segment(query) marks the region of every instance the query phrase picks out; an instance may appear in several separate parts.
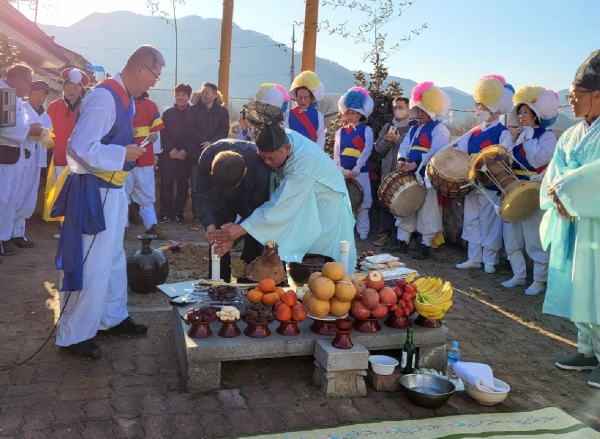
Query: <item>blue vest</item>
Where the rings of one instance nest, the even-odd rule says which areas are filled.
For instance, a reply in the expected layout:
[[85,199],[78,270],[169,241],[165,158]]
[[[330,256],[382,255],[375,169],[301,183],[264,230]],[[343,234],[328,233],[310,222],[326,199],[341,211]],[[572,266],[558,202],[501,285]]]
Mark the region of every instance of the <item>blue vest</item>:
[[[362,123],[354,128],[350,125],[345,126],[340,129],[340,164],[345,169],[352,170],[356,166],[357,161],[365,147],[366,138],[365,137],[366,125]],[[370,171],[368,161],[360,170],[361,173]]]
[[[429,152],[432,144],[432,133],[434,129],[441,121],[435,120],[424,124],[416,124],[411,127],[407,135],[410,140],[411,147],[407,159],[411,162],[417,162],[421,160],[423,154]],[[425,174],[425,168],[422,168],[420,173],[423,177]],[[417,130],[418,132],[418,138],[417,135]]]
[[470,136],[468,144],[468,155],[473,156],[481,152],[481,150],[489,146],[499,144],[501,133],[508,128],[499,123],[498,124],[484,131],[483,131],[478,127]]
[[[526,153],[523,147],[523,143],[513,149],[513,154],[515,158],[527,171],[525,171],[514,161],[512,165],[512,169],[516,176],[520,179],[525,180],[529,180],[532,175],[540,174],[542,172],[547,168],[547,165],[537,168],[530,165],[527,159]],[[539,127],[534,129],[534,134],[533,139],[538,139],[546,132],[546,128]]]
[[[316,143],[316,133],[314,139],[312,138],[304,124],[299,120],[294,110],[298,107],[296,107],[289,112],[288,121],[289,129],[297,132],[301,134],[305,137]],[[314,108],[310,107],[305,111],[303,112],[307,117],[310,123],[314,128],[315,134],[318,130],[319,124],[319,112]]]
[[[116,115],[114,123],[112,127],[109,131],[101,140],[101,144],[115,144],[125,146],[134,143],[134,137],[133,120],[135,112],[134,98],[129,95],[129,105],[126,109],[122,98],[114,88],[108,84],[102,83],[95,87],[104,89],[109,91],[114,99],[116,111]],[[123,170],[128,171],[132,169],[136,166],[136,161],[124,162]]]

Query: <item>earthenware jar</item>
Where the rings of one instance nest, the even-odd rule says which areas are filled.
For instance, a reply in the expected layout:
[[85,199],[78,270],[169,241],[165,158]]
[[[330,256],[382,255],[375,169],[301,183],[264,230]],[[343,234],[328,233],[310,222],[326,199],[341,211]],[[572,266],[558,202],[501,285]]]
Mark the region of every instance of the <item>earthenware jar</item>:
[[165,283],[169,273],[169,267],[167,258],[163,252],[150,246],[151,242],[157,235],[145,234],[138,236],[142,243],[142,248],[127,259],[127,276],[129,288],[135,293],[146,294],[156,291],[156,286]]

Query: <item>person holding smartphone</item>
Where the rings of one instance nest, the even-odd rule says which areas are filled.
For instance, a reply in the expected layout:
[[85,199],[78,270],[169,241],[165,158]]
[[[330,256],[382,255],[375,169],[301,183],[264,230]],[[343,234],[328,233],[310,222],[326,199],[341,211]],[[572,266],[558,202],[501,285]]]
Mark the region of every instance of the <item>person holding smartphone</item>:
[[[377,140],[374,145],[375,151],[382,156],[381,171],[381,182],[388,175],[396,169],[398,150],[400,145],[411,127],[418,122],[409,118],[409,98],[400,96],[393,99],[393,117],[391,121],[384,125]],[[397,247],[395,219],[391,212],[382,206],[378,239],[374,243],[375,246],[388,246],[387,250],[392,251],[398,251]]]

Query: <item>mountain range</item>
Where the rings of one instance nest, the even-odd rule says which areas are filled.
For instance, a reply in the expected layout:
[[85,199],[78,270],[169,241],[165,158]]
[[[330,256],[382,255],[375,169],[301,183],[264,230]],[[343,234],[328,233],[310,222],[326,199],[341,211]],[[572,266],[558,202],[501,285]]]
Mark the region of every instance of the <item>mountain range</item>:
[[[54,38],[57,43],[81,54],[93,64],[103,66],[107,72],[114,73],[120,70],[134,48],[143,44],[150,44],[158,48],[164,55],[167,64],[155,89],[150,91],[151,98],[163,109],[172,105],[172,92],[175,82],[175,34],[173,26],[159,18],[122,11],[107,13],[94,13],[70,27],[61,27],[50,25],[39,25],[42,30]],[[251,30],[245,30],[233,24],[229,95],[234,104],[249,100],[262,82],[274,82],[286,86],[290,84],[291,49],[261,33]],[[177,20],[179,41],[177,82],[189,83],[196,91],[204,81],[217,83],[218,75],[221,19],[205,19],[198,16],[188,16]],[[326,96],[338,97],[354,84],[354,72],[332,61],[317,57],[315,70],[325,86]],[[475,104],[472,95],[452,87],[443,87],[452,100],[452,109],[471,110]],[[387,80],[399,82],[406,96],[417,83],[409,79],[390,75]],[[556,123],[563,129],[574,122],[564,112]],[[301,62],[301,53],[295,51],[294,60],[297,75]],[[561,91],[563,97],[566,91]]]

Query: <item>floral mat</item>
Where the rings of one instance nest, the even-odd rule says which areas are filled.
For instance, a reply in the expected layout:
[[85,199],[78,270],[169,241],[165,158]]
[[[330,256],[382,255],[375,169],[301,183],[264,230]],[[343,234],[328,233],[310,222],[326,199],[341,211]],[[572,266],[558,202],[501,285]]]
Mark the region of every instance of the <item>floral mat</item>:
[[439,439],[484,438],[518,437],[592,439],[600,439],[600,434],[554,406],[530,411],[503,413],[466,414],[418,419],[391,421],[378,421],[356,424],[350,424],[318,429],[266,434],[255,436],[243,436],[247,438],[270,439],[346,439],[402,438]]

